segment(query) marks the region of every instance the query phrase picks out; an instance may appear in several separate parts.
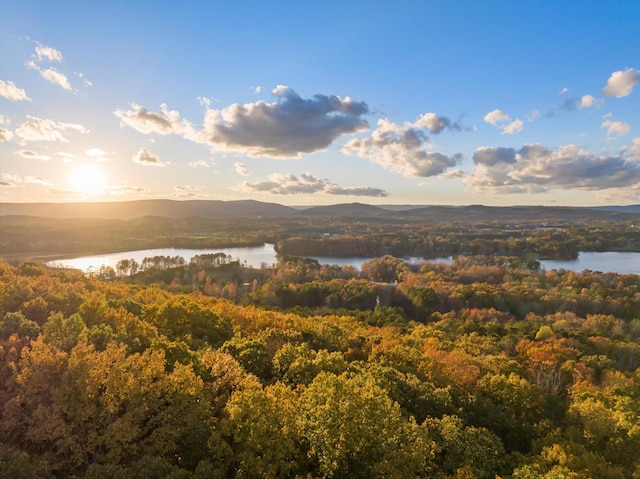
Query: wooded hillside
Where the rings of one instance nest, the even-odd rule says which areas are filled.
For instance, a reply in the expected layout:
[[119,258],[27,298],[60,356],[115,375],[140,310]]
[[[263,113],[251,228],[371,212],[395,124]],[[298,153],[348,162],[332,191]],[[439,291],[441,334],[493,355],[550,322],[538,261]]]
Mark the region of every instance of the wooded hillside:
[[[35,262],[0,266],[0,477],[149,478],[273,477],[384,478],[593,478],[636,479],[640,474],[640,316],[640,277],[632,275],[538,271],[535,264],[493,260],[428,265],[416,271],[390,256],[363,265],[363,274],[293,258],[274,269],[248,272],[221,261],[158,268],[104,281],[71,271],[50,271]],[[247,286],[246,274],[255,275]]]

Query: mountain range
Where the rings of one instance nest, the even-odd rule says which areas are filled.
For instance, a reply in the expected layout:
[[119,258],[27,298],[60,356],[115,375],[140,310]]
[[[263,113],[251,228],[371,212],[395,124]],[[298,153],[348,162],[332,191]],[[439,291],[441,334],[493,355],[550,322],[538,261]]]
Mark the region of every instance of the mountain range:
[[381,205],[377,206],[359,203],[348,203],[322,206],[294,207],[252,200],[229,201],[201,200],[180,201],[160,199],[119,202],[67,203],[0,203],[0,216],[26,216],[56,218],[87,218],[128,220],[148,216],[174,218],[199,217],[216,220],[224,220],[248,218],[295,218],[334,217],[369,219],[373,218],[431,222],[474,221],[507,221],[538,220],[546,222],[568,220],[640,220],[640,205],[597,207],[537,206],[484,206],[480,205],[458,206],[394,205]]

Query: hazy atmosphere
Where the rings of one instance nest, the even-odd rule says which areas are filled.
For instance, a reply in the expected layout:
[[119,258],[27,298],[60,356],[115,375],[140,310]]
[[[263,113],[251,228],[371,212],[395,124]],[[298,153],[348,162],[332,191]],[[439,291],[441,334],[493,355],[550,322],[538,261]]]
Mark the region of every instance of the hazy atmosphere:
[[640,203],[640,4],[636,1],[598,2],[444,2],[329,2],[162,2],[85,2],[4,0],[0,5],[0,201],[9,202],[113,201],[157,198],[233,200],[252,199],[291,205],[314,205],[356,202],[375,204],[600,205]]

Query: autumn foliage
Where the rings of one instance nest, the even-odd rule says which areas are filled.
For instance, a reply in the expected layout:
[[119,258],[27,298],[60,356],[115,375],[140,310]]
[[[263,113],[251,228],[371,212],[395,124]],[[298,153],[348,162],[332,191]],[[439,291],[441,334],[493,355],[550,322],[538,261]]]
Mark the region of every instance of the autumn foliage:
[[640,478],[640,277],[597,272],[541,271],[533,264],[486,257],[412,267],[390,256],[366,263],[362,271],[319,266],[318,262],[289,258],[272,269],[249,270],[207,257],[196,265],[172,264],[150,271],[105,279],[71,271],[46,269],[38,263],[0,264],[0,476],[15,478],[292,478],[296,477],[357,478],[586,478],[636,479]]

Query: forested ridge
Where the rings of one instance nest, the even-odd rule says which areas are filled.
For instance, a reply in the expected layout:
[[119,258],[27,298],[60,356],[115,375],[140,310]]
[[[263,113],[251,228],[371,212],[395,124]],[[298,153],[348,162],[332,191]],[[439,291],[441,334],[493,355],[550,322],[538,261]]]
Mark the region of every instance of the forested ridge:
[[148,478],[277,477],[368,478],[372,477],[479,478],[640,478],[640,276],[598,272],[540,271],[538,262],[520,257],[475,256],[454,261],[413,266],[389,255],[366,262],[360,270],[321,265],[310,259],[287,257],[272,268],[244,268],[236,261],[217,255],[201,255],[188,263],[170,258],[149,259],[143,269],[124,261],[117,269],[88,276],[72,270],[50,270],[35,262],[0,263],[0,477]]

